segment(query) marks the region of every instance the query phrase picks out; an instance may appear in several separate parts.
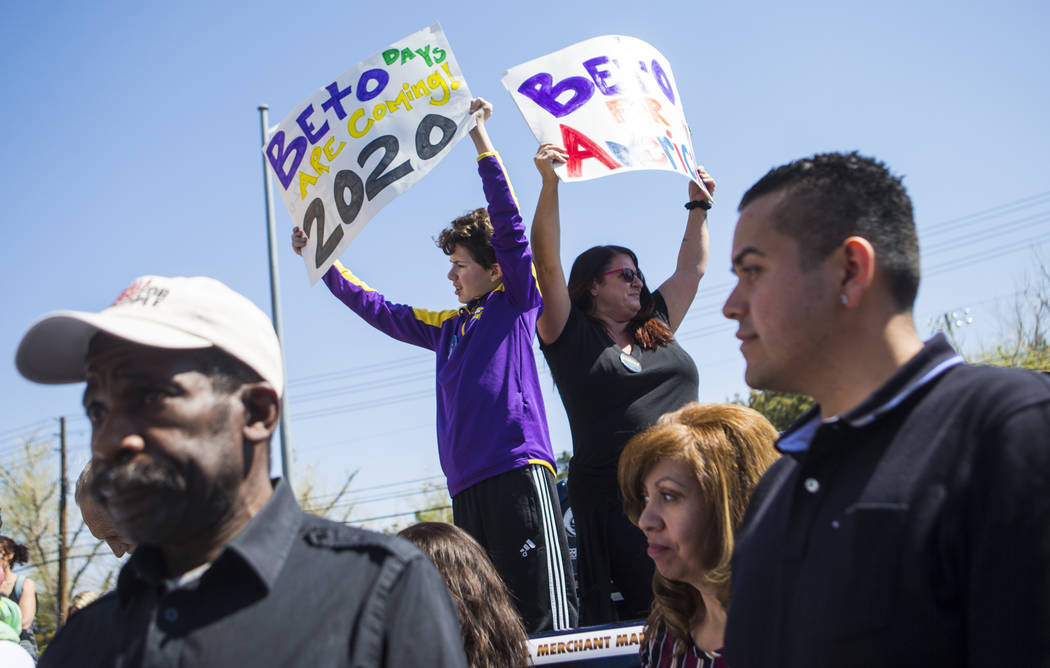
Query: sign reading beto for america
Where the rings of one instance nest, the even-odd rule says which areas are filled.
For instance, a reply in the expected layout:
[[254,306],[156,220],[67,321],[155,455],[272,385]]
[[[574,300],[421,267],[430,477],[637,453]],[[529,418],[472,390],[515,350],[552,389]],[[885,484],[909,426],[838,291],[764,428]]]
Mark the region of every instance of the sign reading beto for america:
[[393,44],[338,76],[302,103],[272,130],[264,151],[291,218],[309,236],[303,257],[312,286],[377,212],[427,174],[474,125],[468,111],[472,96],[440,25],[434,24]]
[[623,36],[599,36],[511,68],[504,75],[502,80],[539,142],[562,146],[568,154],[567,162],[555,170],[561,179],[567,181],[591,179],[622,171],[649,169],[674,171],[684,174],[703,186],[696,176],[696,163],[683,108],[669,63],[653,46],[635,38]]

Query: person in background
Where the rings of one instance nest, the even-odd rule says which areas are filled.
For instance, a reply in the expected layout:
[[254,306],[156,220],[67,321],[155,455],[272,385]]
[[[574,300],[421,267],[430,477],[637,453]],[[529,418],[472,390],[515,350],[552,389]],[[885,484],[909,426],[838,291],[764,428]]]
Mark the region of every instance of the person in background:
[[35,584],[33,580],[23,575],[15,574],[12,570],[13,564],[25,564],[29,559],[28,548],[7,536],[0,536],[0,568],[3,578],[0,582],[0,594],[16,603],[20,609],[21,627],[18,643],[35,659],[37,655],[37,646],[34,629],[36,610],[36,599]]
[[[567,282],[561,264],[558,178],[553,166],[565,160],[565,151],[551,144],[541,145],[534,160],[543,180],[531,235],[537,276],[545,307],[536,325],[539,339],[567,413],[573,440],[573,454],[568,473],[568,491],[576,527],[582,624],[613,622],[618,617],[611,598],[615,590],[623,595],[626,618],[644,617],[650,608],[652,563],[646,556],[645,538],[625,517],[617,486],[617,462],[627,439],[654,423],[660,415],[698,399],[698,372],[692,359],[673,339],[696,293],[708,259],[707,213],[716,184],[702,167],[697,171],[708,192],[689,181],[685,233],[678,247],[676,271],[651,293],[634,252],[622,246],[597,246],[576,257]],[[639,226],[650,234],[650,225]]]
[[[532,272],[532,258],[517,202],[502,163],[484,127],[493,107],[478,97],[470,105],[476,126],[469,132],[478,154],[478,169],[488,206],[456,219],[439,234],[438,244],[452,264],[447,276],[462,307],[457,310],[431,311],[390,302],[336,261],[322,279],[334,296],[372,326],[395,339],[433,351],[436,357],[437,439],[440,460],[452,500],[454,523],[480,542],[508,587],[530,633],[572,628],[577,622],[576,592],[555,480],[555,462],[533,348],[536,323],[545,306]],[[292,234],[292,248],[300,254],[308,239],[298,226]]]
[[913,311],[920,280],[920,253],[911,200],[901,181],[880,161],[854,153],[823,153],[773,168],[743,195],[730,255],[737,282],[722,309],[736,323],[747,383],[753,388],[810,395],[818,404],[781,435],[776,447],[784,453],[760,483],[739,533],[733,567],[733,599],[726,630],[726,653],[734,668],[810,668],[814,666],[1050,666],[1050,377],[1024,370],[967,365],[940,333],[924,343],[916,330]]
[[3,598],[0,602],[0,665],[4,668],[33,668],[35,663],[31,655],[17,642],[19,636],[14,627],[20,627],[20,613],[17,606],[11,601]]
[[119,573],[116,589],[68,619],[41,656],[41,667],[186,666],[465,666],[454,607],[439,573],[417,549],[400,539],[325,520],[302,511],[287,480],[270,480],[270,443],[280,417],[285,375],[280,344],[267,315],[249,300],[211,277],[140,276],[102,312],[58,311],[31,326],[16,351],[16,366],[25,378],[42,383],[86,382],[82,402],[91,426],[91,494],[136,549]]
[[90,459],[78,478],[75,488],[75,500],[81,512],[84,523],[94,538],[105,541],[115,557],[120,558],[133,551],[134,547],[133,543],[119,534],[110,517],[101,505],[96,502],[90,493],[92,464]]
[[16,602],[6,597],[0,597],[0,641],[8,642],[18,644],[21,632],[21,612]]
[[511,600],[509,592],[482,548],[469,534],[451,524],[440,522],[421,522],[400,531],[398,535],[410,541],[429,557],[442,575],[457,606],[461,633],[468,664],[472,668],[523,668],[529,664],[525,629]]
[[94,591],[86,590],[78,593],[71,598],[68,611],[68,617],[83,609],[99,598],[99,593]]
[[658,424],[630,439],[621,456],[618,474],[626,515],[646,534],[648,553],[657,568],[653,579],[654,601],[645,626],[645,637],[640,653],[643,668],[707,668],[726,665],[722,652],[725,622],[730,603],[730,569],[735,535],[757,482],[778,455],[773,447],[778,433],[764,416],[749,408],[733,404],[691,404],[660,418]]

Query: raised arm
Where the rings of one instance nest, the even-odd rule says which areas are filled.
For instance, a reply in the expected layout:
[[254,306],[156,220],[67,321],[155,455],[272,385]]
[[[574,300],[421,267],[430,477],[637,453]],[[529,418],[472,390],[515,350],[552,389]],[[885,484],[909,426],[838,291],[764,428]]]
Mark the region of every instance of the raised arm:
[[[709,252],[709,235],[707,225],[707,210],[702,207],[697,207],[689,210],[685,232],[679,250],[675,272],[658,288],[668,307],[669,327],[675,332],[684,318],[696,294],[700,280],[705,273]],[[688,189],[689,201],[709,201],[710,197],[694,182],[690,179]],[[716,185],[714,180],[701,165],[698,169],[698,174],[709,192],[713,195]]]
[[[459,311],[453,310],[435,312],[390,302],[381,294],[364,283],[337,260],[321,278],[330,292],[369,324],[395,339],[431,350],[436,350],[440,339],[442,323],[457,316]],[[292,248],[299,255],[307,241],[307,237],[300,227],[294,227],[292,234]]]
[[559,180],[553,165],[566,161],[564,150],[552,144],[542,144],[533,160],[542,177],[542,184],[532,226],[531,243],[538,282],[544,303],[544,309],[537,323],[537,332],[542,342],[549,344],[559,337],[569,317],[571,304],[560,256],[560,225],[558,191]]
[[35,584],[32,579],[27,577],[23,582],[21,596],[18,602],[22,618],[22,630],[26,630],[30,628],[34,621],[36,609],[36,599]]
[[492,114],[493,108],[491,104],[482,98],[474,98],[471,103],[469,113],[474,117],[475,123],[475,127],[468,132],[480,157],[488,153],[495,153],[495,149],[488,135],[485,127],[485,123]]
[[492,105],[483,99],[477,97],[472,103],[470,109],[476,123],[470,134],[478,154],[478,170],[482,180],[490,220],[493,227],[491,242],[500,270],[504,290],[510,302],[523,311],[531,310],[540,306],[542,301],[533,273],[533,260],[518,204],[503,166],[487,133],[485,125],[492,112]]

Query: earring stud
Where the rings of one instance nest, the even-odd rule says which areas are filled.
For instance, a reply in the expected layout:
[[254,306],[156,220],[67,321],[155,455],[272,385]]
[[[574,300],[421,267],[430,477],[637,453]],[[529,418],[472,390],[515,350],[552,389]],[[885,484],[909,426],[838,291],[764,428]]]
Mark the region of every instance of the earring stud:
[[840,300],[843,305],[847,305],[848,303],[848,299],[847,295],[843,294],[840,295]]

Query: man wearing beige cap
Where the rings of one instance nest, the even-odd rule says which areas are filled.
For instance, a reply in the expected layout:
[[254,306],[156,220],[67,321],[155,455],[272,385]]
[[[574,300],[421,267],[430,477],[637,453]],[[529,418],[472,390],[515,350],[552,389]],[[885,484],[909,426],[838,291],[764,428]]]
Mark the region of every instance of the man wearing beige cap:
[[270,483],[269,442],[279,418],[284,379],[281,349],[266,315],[249,301],[214,279],[152,276],[138,279],[101,313],[58,311],[37,322],[22,339],[15,365],[26,378],[43,383],[87,382],[83,404],[92,426],[92,493],[122,535],[139,546],[120,573],[116,589],[70,619],[41,658],[40,666],[235,666],[464,665],[455,611],[440,576],[422,554],[397,539],[333,523],[302,512],[286,482]]

